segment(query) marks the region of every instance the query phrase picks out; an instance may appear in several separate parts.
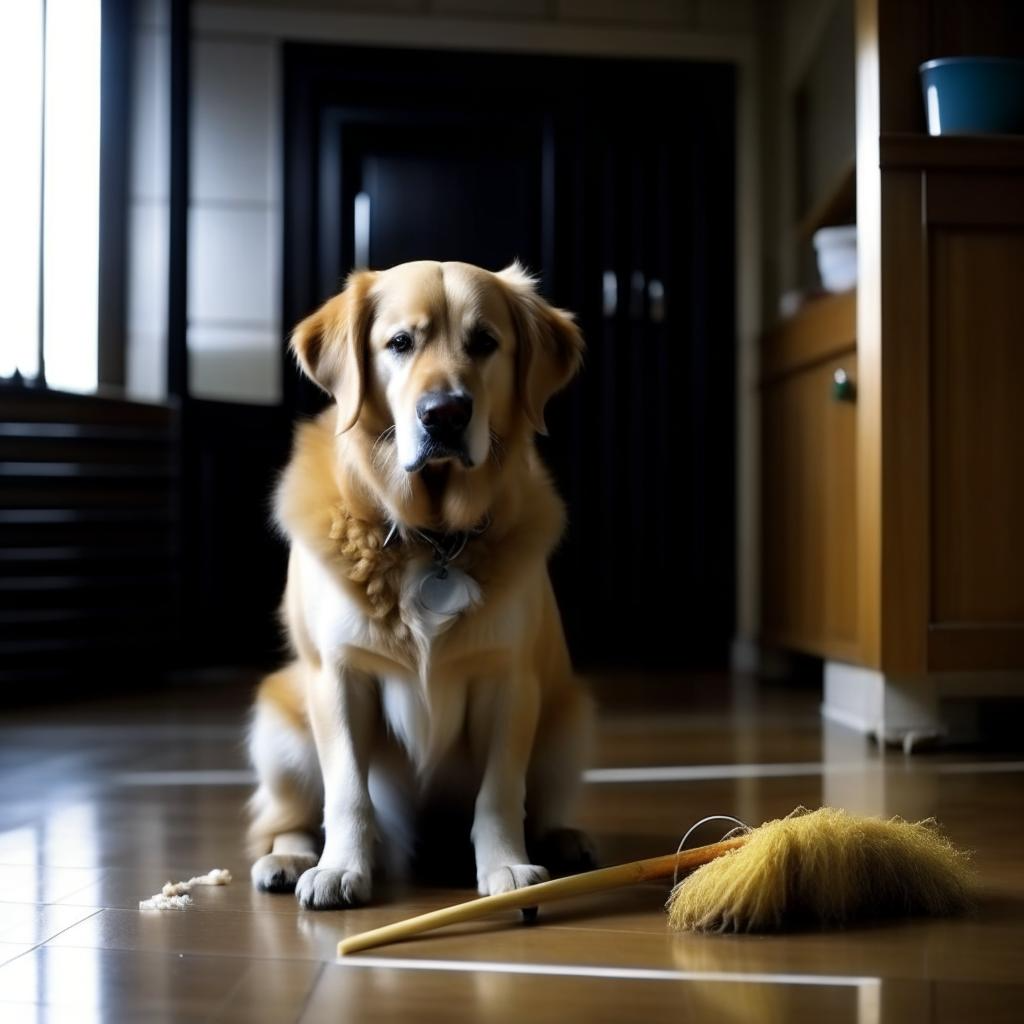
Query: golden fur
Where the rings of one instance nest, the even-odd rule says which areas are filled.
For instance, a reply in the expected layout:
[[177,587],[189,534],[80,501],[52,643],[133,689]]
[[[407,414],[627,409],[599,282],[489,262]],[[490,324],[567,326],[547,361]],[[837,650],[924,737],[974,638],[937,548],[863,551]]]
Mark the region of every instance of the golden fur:
[[[335,397],[335,405],[296,431],[294,451],[277,492],[276,517],[292,548],[282,613],[295,660],[260,686],[251,747],[260,778],[250,831],[256,885],[289,889],[297,880],[300,902],[311,907],[346,905],[367,898],[370,863],[366,833],[379,833],[384,810],[368,797],[364,780],[380,767],[389,731],[400,739],[409,763],[424,780],[454,751],[465,747],[480,784],[474,830],[481,892],[535,881],[544,869],[526,863],[521,829],[524,802],[542,830],[563,826],[585,748],[589,703],[573,675],[545,563],[564,529],[564,509],[532,444],[548,398],[567,383],[581,362],[582,340],[570,317],[543,302],[518,266],[495,275],[467,265],[422,263],[354,275],[344,291],[297,327],[291,344],[304,371]],[[409,582],[430,563],[431,552],[411,528],[450,532],[470,529],[487,522],[454,563],[479,586],[479,600],[438,634],[425,627],[409,598]],[[402,444],[415,430],[416,400],[427,391],[458,386],[473,396],[474,418],[466,432],[472,466],[452,459],[409,473],[402,465]],[[398,358],[388,348],[397,324],[419,339],[414,353]],[[466,337],[485,328],[497,349],[485,357],[468,355]],[[306,837],[316,832],[322,812],[327,841],[318,865]],[[392,522],[401,528],[400,543],[384,546]],[[333,804],[358,810],[334,816]]]

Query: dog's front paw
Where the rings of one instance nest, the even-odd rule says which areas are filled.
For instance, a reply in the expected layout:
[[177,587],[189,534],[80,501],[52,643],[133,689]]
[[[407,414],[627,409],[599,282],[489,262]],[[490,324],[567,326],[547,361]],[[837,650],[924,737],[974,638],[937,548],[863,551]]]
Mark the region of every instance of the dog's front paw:
[[529,864],[505,865],[481,874],[478,879],[478,889],[481,895],[495,895],[549,880],[549,873],[543,866]]
[[300,876],[309,868],[316,864],[317,858],[314,854],[268,854],[261,857],[252,865],[251,872],[252,885],[258,890],[273,893],[293,892]]
[[318,867],[311,867],[301,875],[295,888],[297,900],[303,908],[321,910],[354,907],[368,902],[371,894],[371,880],[368,874],[349,870]]

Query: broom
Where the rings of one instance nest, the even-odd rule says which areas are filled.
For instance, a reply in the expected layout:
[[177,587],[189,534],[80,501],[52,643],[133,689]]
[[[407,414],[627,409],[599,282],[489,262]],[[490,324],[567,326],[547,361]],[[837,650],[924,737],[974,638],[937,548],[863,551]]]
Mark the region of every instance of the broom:
[[973,879],[967,855],[948,842],[931,818],[914,824],[897,817],[889,820],[853,816],[841,810],[825,808],[812,812],[800,807],[789,816],[766,823],[748,833],[707,846],[557,879],[445,908],[346,938],[338,944],[338,955],[346,955],[457,923],[476,920],[497,911],[533,908],[543,903],[671,877],[698,868],[673,889],[668,901],[669,926],[675,929],[708,932],[771,931],[796,923],[838,926],[857,918],[915,914],[946,915],[965,910],[972,901]]

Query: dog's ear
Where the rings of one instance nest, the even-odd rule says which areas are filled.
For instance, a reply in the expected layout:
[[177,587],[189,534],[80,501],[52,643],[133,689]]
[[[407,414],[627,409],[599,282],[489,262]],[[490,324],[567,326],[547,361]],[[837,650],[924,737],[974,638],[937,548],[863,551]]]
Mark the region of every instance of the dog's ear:
[[584,344],[581,333],[570,314],[551,306],[537,293],[535,280],[516,262],[495,275],[505,285],[517,338],[517,378],[526,416],[535,430],[543,435],[547,433],[543,410],[551,396],[566,386],[582,365]]
[[373,318],[373,302],[369,292],[376,276],[375,272],[363,271],[350,275],[345,290],[331,299],[297,326],[291,336],[290,345],[301,367],[310,379],[335,398],[338,408],[337,428],[339,433],[349,430],[357,421],[365,394],[369,336]]

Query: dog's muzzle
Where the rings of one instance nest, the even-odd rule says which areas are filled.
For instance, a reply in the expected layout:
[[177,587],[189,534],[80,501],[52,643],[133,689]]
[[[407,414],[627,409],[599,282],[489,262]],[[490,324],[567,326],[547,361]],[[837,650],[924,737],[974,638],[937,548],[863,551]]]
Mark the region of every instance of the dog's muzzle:
[[473,398],[464,392],[444,391],[434,391],[423,394],[416,404],[416,412],[423,434],[415,462],[407,468],[412,473],[430,461],[449,459],[457,459],[467,466],[471,465],[466,443],[465,433],[473,415]]

